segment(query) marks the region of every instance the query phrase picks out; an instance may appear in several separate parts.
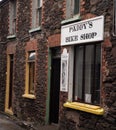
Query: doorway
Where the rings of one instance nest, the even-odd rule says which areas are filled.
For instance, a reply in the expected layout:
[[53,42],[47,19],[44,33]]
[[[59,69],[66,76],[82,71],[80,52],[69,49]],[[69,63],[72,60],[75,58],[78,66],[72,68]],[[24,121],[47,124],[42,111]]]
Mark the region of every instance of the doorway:
[[59,119],[59,102],[60,86],[60,65],[61,61],[60,54],[60,50],[58,49],[53,49],[52,52],[51,67],[51,80],[50,95],[50,114],[49,119],[50,123],[54,123],[57,124]]

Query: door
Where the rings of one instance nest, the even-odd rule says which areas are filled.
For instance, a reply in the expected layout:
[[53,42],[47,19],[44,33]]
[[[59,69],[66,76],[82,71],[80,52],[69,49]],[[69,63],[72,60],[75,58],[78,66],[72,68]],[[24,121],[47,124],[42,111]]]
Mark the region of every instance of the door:
[[56,124],[58,123],[59,113],[59,99],[60,85],[60,65],[61,61],[60,57],[54,57],[52,58],[51,71],[51,81],[50,96],[50,123],[56,123]]

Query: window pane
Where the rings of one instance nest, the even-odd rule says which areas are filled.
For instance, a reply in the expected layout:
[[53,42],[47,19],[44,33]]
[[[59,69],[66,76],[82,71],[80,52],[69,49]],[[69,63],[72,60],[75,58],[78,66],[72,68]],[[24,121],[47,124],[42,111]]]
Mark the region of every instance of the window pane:
[[41,18],[42,12],[41,14],[42,10],[42,0],[38,0],[38,6],[37,15],[36,19],[37,17],[37,23],[39,27],[41,24]]
[[85,102],[91,103],[91,91],[92,83],[93,77],[92,79],[93,75],[94,69],[93,71],[94,67],[93,68],[94,64],[94,46],[92,45],[88,45],[87,47],[86,45],[85,52],[85,82],[84,80],[85,88]]
[[75,95],[74,93],[74,99],[80,101],[82,100],[82,89],[83,91],[82,87],[82,83],[83,79],[82,80],[83,74],[83,49],[85,49],[81,46],[79,47],[76,48],[76,53],[75,60],[76,58],[75,63],[75,80],[74,84],[75,88],[75,93],[74,91]]
[[38,8],[42,7],[42,0],[37,0],[37,2]]
[[98,104],[100,103],[100,76],[101,58],[101,45],[99,44],[92,44],[94,45],[89,45],[77,46],[75,49],[75,60],[74,77],[74,100],[81,101],[83,101],[87,103]]
[[32,53],[29,53],[28,61],[35,60],[35,52],[30,52]]
[[9,101],[9,108],[8,106],[9,110],[12,106],[12,97],[13,83],[13,71],[14,59],[14,55],[13,54],[9,55],[10,57],[10,66],[9,79],[9,98],[10,96]]
[[32,28],[36,28],[40,26],[41,24],[41,19],[42,5],[42,0],[33,0],[32,3]]
[[34,87],[35,73],[35,62],[30,62],[29,65],[29,92],[30,94],[34,94]]
[[96,47],[96,56],[95,60],[96,58],[95,65],[95,85],[94,83],[95,87],[94,94],[93,103],[95,104],[99,104],[100,102],[100,74],[101,60],[101,45],[98,44]]
[[13,3],[13,14],[15,20],[16,17],[16,0],[14,0]]
[[79,12],[79,1],[81,0],[74,0],[74,14],[78,14]]
[[10,6],[9,19],[10,20],[9,23],[10,21],[9,32],[11,35],[16,33],[16,0],[12,0],[11,2],[10,0]]
[[41,23],[42,11],[41,7],[39,10],[38,8],[38,24],[40,27]]

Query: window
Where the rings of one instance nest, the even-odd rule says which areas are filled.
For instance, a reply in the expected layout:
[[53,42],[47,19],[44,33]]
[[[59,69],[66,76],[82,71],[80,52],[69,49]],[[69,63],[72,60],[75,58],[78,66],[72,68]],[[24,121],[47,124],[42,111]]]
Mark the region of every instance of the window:
[[74,100],[75,101],[81,102],[88,103],[96,105],[100,103],[100,75],[101,57],[101,48],[100,44],[95,44],[91,45],[85,45],[75,46],[74,61],[74,90],[73,94]]
[[24,93],[23,97],[32,98],[32,99],[36,97],[34,96],[35,94],[35,58],[36,54],[33,50],[33,52],[29,52],[27,55],[26,68],[26,81],[25,94]]
[[114,35],[116,35],[116,0],[114,0],[114,28],[113,26],[114,30]]
[[79,0],[74,0],[74,6],[73,11],[73,15],[75,15],[79,13]]
[[16,0],[10,0],[10,5],[9,18],[9,25],[10,23],[9,27],[9,31],[10,35],[14,35],[16,32]]
[[28,58],[28,62],[29,76],[29,94],[34,94],[34,89],[35,75],[35,52],[30,52]]
[[40,26],[41,26],[42,12],[42,0],[33,0],[32,3],[32,29],[35,28],[39,27]]
[[72,18],[74,16],[79,14],[80,10],[80,0],[67,0],[66,5],[66,18]]

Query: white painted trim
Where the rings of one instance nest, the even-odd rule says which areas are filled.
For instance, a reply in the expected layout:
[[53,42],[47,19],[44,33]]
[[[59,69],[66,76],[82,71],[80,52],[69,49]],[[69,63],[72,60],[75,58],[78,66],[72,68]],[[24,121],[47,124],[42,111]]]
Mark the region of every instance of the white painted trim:
[[73,76],[74,62],[74,46],[73,46],[69,48],[69,69],[68,67],[69,71],[69,82],[68,80],[69,84],[68,82],[69,86],[68,97],[68,101],[72,101],[73,99]]
[[41,31],[41,26],[39,26],[39,27],[31,29],[30,31],[29,29],[29,33],[32,33],[37,31]]
[[11,39],[16,38],[16,35],[11,35],[7,36],[7,39]]
[[64,20],[61,22],[62,25],[65,24],[75,21],[77,21],[81,20],[80,14],[78,15],[76,15],[72,18]]

